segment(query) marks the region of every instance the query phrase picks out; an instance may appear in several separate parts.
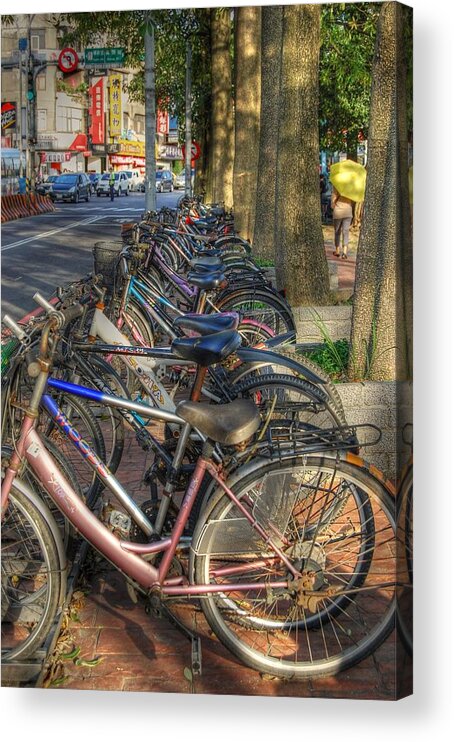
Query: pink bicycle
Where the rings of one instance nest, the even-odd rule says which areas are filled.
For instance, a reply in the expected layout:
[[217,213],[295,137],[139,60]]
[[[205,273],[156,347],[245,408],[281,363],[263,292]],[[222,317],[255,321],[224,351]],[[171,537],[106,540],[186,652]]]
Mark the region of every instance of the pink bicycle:
[[[383,481],[371,474],[362,459],[325,441],[322,430],[318,444],[306,447],[296,432],[260,437],[261,419],[254,404],[247,399],[216,406],[194,402],[209,365],[219,362],[241,344],[240,336],[233,331],[175,341],[173,350],[199,367],[190,400],[181,402],[170,417],[182,427],[172,466],[177,471],[187,438],[194,428],[206,441],[173,524],[165,531],[166,516],[174,494],[171,467],[152,528],[146,533],[139,531],[142,518],[136,504],[131,505],[140,537],[122,538],[85,505],[43,444],[35,425],[39,405],[44,395],[58,335],[65,324],[81,314],[80,304],[54,313],[43,328],[38,359],[29,370],[34,379],[34,391],[24,417],[15,450],[6,465],[2,488],[2,651],[7,658],[28,657],[46,635],[64,594],[65,560],[50,514],[19,477],[24,459],[63,514],[80,534],[125,576],[130,588],[148,605],[171,618],[192,641],[192,672],[201,672],[200,639],[171,614],[172,601],[197,598],[214,634],[239,660],[261,672],[281,678],[299,679],[336,673],[362,660],[384,641],[394,627],[395,559],[394,502]],[[69,422],[61,410],[56,411],[60,426],[67,428],[91,467],[126,500],[123,489]],[[207,473],[214,483],[189,541],[185,528],[195,502],[206,485]],[[230,457],[238,455],[240,464],[226,481],[217,446],[217,442]],[[160,409],[150,408],[150,417],[168,420]],[[33,542],[37,553],[26,552]]]

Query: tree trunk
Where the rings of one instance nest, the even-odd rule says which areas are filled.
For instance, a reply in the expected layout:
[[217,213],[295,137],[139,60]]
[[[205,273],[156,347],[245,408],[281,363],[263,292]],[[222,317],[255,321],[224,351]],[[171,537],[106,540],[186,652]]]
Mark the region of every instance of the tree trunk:
[[235,227],[240,236],[251,241],[253,236],[259,148],[260,100],[260,70],[261,6],[250,6],[235,8],[235,154],[233,176],[233,187]]
[[275,239],[276,265],[278,288],[285,289],[287,298],[292,306],[313,304],[322,305],[329,301],[329,278],[322,231],[320,199],[319,170],[318,79],[320,36],[320,6],[315,5],[284,6],[283,19],[283,36],[277,160],[277,190],[275,224]]
[[274,230],[276,187],[277,144],[280,82],[283,6],[262,6],[261,46],[261,96],[259,152],[253,249],[256,256],[270,260],[274,259]]
[[406,70],[402,24],[402,8],[398,3],[386,2],[381,9],[373,68],[368,153],[368,172],[363,219],[358,249],[351,340],[350,377],[378,380],[406,379],[411,364],[412,290],[412,255],[408,177],[408,150],[406,120]]
[[209,161],[207,177],[207,200],[214,202],[224,202],[227,208],[231,208],[233,204],[233,159],[234,151],[231,60],[230,53],[231,21],[229,8],[212,8],[210,13],[211,19],[211,85],[212,89],[211,106],[211,127]]

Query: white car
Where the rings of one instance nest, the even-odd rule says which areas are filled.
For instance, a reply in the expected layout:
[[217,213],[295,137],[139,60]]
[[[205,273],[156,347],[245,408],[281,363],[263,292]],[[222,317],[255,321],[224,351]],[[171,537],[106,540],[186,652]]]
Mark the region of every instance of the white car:
[[[114,173],[114,192],[115,196],[125,195],[129,196],[129,179],[126,173],[122,171]],[[109,184],[110,174],[105,172],[98,181],[96,191],[98,198],[102,195],[110,196],[110,186]]]
[[131,191],[140,191],[140,186],[144,179],[139,170],[124,170],[129,180],[129,187]]

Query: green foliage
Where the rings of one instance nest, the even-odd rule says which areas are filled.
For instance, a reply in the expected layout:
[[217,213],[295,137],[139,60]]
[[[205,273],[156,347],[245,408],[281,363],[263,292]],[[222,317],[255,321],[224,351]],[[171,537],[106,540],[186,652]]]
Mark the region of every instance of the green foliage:
[[350,138],[356,142],[358,133],[362,131],[367,139],[369,116],[371,81],[371,72],[375,43],[377,24],[381,3],[337,3],[322,6],[322,13],[320,63],[320,139],[321,147],[331,150],[345,150],[346,145],[344,131],[348,132]]
[[178,9],[146,11],[120,11],[67,14],[66,19],[70,28],[65,37],[65,43],[77,43],[81,48],[85,46],[122,46],[125,51],[125,67],[135,72],[126,87],[131,101],[144,102],[144,35],[147,24],[152,23],[155,31],[156,98],[161,108],[170,107],[170,112],[178,117],[181,129],[184,125],[186,44],[188,37],[192,46],[193,69],[192,92],[193,138],[200,137],[206,124],[206,114],[210,97],[210,42],[209,9]]
[[308,358],[316,363],[335,381],[342,381],[346,379],[349,357],[349,353],[350,349],[348,340],[344,338],[340,340],[334,341],[330,339],[323,341],[322,347],[306,354]]

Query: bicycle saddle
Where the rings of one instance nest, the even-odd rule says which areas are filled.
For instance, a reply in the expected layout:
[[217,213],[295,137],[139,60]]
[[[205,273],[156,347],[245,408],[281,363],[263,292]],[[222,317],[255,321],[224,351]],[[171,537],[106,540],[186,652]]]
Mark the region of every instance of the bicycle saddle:
[[176,414],[196,428],[210,439],[225,445],[233,445],[241,443],[251,437],[257,430],[262,422],[255,404],[250,400],[238,399],[226,404],[216,405],[186,401],[180,402],[176,408]]
[[219,287],[222,282],[225,281],[225,276],[223,272],[217,271],[219,272],[200,273],[190,272],[187,276],[188,283],[203,290],[207,290]]
[[201,270],[210,271],[222,269],[225,266],[221,258],[216,256],[211,257],[199,256],[190,260],[190,265],[197,273]]
[[176,339],[172,342],[171,349],[176,356],[205,367],[218,363],[235,351],[241,344],[242,340],[240,335],[235,331],[229,330],[194,338],[185,337]]
[[223,313],[206,315],[194,313],[189,313],[183,316],[176,318],[173,324],[177,328],[184,330],[197,332],[202,335],[206,335],[229,330],[236,330],[239,323],[239,315],[233,312],[231,313]]

